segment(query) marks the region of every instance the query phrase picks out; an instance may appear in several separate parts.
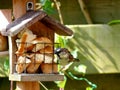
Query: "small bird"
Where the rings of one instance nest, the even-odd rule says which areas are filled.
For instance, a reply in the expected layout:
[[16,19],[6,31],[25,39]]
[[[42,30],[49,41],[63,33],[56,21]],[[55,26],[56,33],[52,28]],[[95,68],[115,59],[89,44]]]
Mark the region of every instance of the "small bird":
[[57,48],[54,53],[56,54],[59,59],[59,64],[62,66],[61,71],[63,71],[64,69],[64,71],[68,69],[72,64],[74,61],[78,61],[80,60],[73,57],[73,56],[67,48]]

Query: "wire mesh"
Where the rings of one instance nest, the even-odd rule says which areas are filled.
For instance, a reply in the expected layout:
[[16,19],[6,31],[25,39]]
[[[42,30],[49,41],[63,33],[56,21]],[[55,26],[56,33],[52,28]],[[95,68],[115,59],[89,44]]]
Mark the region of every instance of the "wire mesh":
[[[15,63],[14,61],[15,69],[15,73],[19,73],[19,74],[21,73],[28,74],[32,73],[31,74],[35,73],[44,74],[53,74],[58,73],[58,65],[57,61],[58,62],[54,55],[54,46],[57,44],[58,47],[59,45],[59,43],[37,43],[34,44],[30,42],[17,42],[18,49],[21,49],[19,47],[21,46],[19,45],[24,46],[22,49],[22,51],[20,52],[17,51],[15,54],[16,54],[16,59],[17,59]],[[41,47],[43,48],[40,48]]]

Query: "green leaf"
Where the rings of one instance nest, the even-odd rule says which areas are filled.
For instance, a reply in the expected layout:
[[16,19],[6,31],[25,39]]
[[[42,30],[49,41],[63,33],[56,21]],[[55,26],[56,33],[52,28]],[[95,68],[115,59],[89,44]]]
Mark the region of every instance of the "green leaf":
[[67,42],[66,38],[62,36],[56,35],[55,39],[56,38],[55,42],[60,43],[61,44],[57,45],[56,44],[56,48],[60,47],[64,48],[62,47],[66,47],[67,43]]
[[67,80],[67,79],[64,75],[64,80],[62,81],[55,81],[55,82],[59,88],[64,88]]
[[9,60],[7,56],[4,62],[4,68],[7,72],[9,69]]
[[120,24],[120,20],[113,20],[108,23],[110,25]]
[[54,4],[52,1],[48,0],[40,0],[41,5],[42,3],[42,8],[46,13],[51,14],[55,13],[56,11],[54,7],[53,8]]
[[86,87],[86,90],[93,90],[93,88],[91,87]]
[[77,58],[78,54],[78,49],[76,49],[70,53],[75,57],[73,58]]
[[81,64],[77,66],[74,66],[73,70],[74,68],[74,72],[75,70],[78,74],[79,73],[85,74],[86,72],[87,66],[86,66],[82,64]]

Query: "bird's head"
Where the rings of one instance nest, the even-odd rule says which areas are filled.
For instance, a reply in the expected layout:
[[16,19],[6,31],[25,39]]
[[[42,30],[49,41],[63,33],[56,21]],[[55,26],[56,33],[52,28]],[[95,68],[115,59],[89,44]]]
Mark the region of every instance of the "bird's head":
[[58,57],[60,59],[69,59],[69,61],[72,61],[73,60],[73,56],[67,48],[57,48],[55,51],[55,53]]
[[55,54],[60,58],[58,59],[68,59],[69,57],[69,53],[68,49],[64,48],[58,48],[55,50]]
[[59,59],[59,64],[63,66],[65,66],[60,70],[62,71],[63,70],[64,71],[68,69],[72,64],[74,61],[79,61],[79,59],[75,59],[68,49],[66,48],[57,48],[54,52],[57,56]]

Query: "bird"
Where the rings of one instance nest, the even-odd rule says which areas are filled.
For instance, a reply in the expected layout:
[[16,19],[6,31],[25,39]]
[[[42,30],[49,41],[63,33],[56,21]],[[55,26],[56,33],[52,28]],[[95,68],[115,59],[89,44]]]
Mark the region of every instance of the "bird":
[[56,54],[58,58],[58,62],[61,66],[60,72],[61,71],[65,71],[71,66],[73,62],[78,61],[80,60],[75,58],[74,57],[71,53],[67,48],[58,48],[56,49],[55,49],[54,53]]

